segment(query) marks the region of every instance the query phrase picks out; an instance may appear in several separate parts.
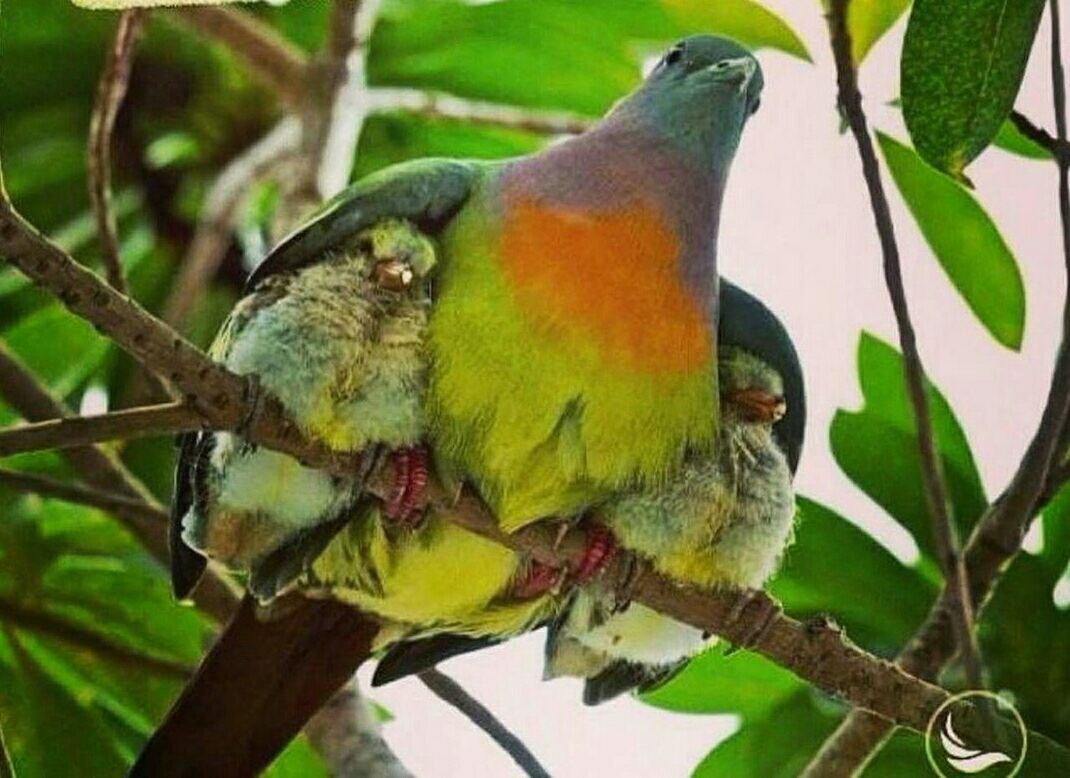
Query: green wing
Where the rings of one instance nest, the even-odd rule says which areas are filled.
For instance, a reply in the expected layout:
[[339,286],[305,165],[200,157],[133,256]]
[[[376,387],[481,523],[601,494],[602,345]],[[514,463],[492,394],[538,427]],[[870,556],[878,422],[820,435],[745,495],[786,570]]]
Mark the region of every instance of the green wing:
[[382,219],[390,217],[410,220],[426,233],[435,235],[466,202],[481,168],[479,163],[445,159],[422,159],[391,166],[357,182],[327,203],[318,215],[284,239],[249,276],[246,289],[251,290],[267,277],[279,273],[291,271],[316,262],[327,250],[344,243],[363,229]]

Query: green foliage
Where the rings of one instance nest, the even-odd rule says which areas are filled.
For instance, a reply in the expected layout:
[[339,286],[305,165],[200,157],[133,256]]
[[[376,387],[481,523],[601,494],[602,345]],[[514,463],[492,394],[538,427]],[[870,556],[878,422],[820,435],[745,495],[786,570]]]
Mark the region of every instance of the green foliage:
[[[858,355],[859,377],[865,405],[858,411],[837,411],[829,431],[832,453],[843,471],[893,518],[910,531],[924,555],[934,559],[932,532],[920,479],[921,472],[913,416],[904,384],[902,358],[892,347],[866,332],[859,341]],[[938,390],[930,385],[928,393],[935,442],[961,536],[967,533],[984,509],[987,501],[968,442],[947,401]]]
[[872,47],[899,19],[910,4],[910,0],[851,0],[848,6],[847,22],[852,44],[852,58],[857,63],[861,63]]
[[901,85],[905,120],[916,150],[927,162],[956,178],[962,178],[965,167],[989,145],[1009,113],[1018,92],[1045,0],[973,0],[963,3],[940,0],[915,0],[908,25],[901,63]]
[[1025,317],[1025,290],[1017,262],[998,229],[976,199],[957,182],[926,164],[913,150],[882,133],[878,133],[879,144],[894,179],[923,235],[955,287],[981,322],[997,341],[1008,348],[1019,350],[1022,341]]
[[1049,151],[1021,133],[1010,119],[1006,119],[1001,125],[993,141],[993,145],[1007,151],[1029,159],[1048,160],[1052,158]]

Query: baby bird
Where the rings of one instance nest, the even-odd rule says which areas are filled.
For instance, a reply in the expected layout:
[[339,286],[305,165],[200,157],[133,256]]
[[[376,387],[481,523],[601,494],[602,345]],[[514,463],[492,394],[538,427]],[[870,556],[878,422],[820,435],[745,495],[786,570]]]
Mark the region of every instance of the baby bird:
[[[391,449],[399,482],[383,510],[397,519],[412,513],[427,468],[417,444],[423,433],[422,405],[427,361],[423,348],[430,300],[425,279],[435,263],[434,245],[409,222],[394,219],[380,221],[334,249],[321,262],[266,278],[238,303],[221,329],[209,353],[236,374],[255,375],[258,385],[278,398],[302,432],[338,451],[352,452]],[[205,432],[182,436],[172,511],[172,577],[177,596],[185,597],[202,574],[206,557],[250,573],[250,590],[262,599],[271,599],[328,542],[359,495],[367,472],[341,478],[307,467],[289,456],[250,444],[231,432]],[[370,468],[375,456],[364,456]]]
[[[742,345],[730,345],[733,333],[722,331],[719,359],[722,423],[719,441],[711,455],[689,459],[679,473],[660,490],[626,494],[602,507],[599,518],[613,533],[621,546],[647,559],[655,570],[671,578],[703,589],[719,586],[758,588],[771,576],[792,536],[795,506],[791,481],[800,451],[805,410],[800,367],[786,332],[772,314],[752,298],[750,314],[752,323]],[[545,677],[574,676],[585,677],[584,703],[597,704],[628,690],[657,683],[708,644],[701,631],[675,621],[635,602],[619,607],[610,592],[602,591],[597,580],[575,591],[572,602],[548,630]]]

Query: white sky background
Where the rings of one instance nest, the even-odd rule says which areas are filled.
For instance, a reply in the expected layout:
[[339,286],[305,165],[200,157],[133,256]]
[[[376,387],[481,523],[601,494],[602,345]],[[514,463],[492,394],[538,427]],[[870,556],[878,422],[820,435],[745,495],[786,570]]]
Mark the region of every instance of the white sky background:
[[[799,350],[807,377],[809,428],[797,488],[859,523],[906,559],[914,553],[913,541],[842,475],[828,451],[828,427],[836,408],[858,408],[855,350],[863,328],[895,344],[896,330],[884,287],[879,248],[852,138],[838,135],[839,121],[834,105],[834,74],[818,0],[761,0],[791,25],[811,50],[813,66],[773,51],[759,54],[767,80],[761,109],[748,127],[729,184],[720,237],[720,271],[763,299],[786,323]],[[936,262],[887,177],[908,292],[923,359],[933,380],[943,389],[968,434],[987,490],[995,494],[1011,475],[1040,414],[1058,337],[1063,277],[1054,167],[990,149],[969,169],[979,199],[998,224],[1019,261],[1027,290],[1027,321],[1023,350],[1017,354],[1000,347],[973,317]],[[527,744],[555,777],[612,775],[622,778],[686,777],[713,745],[733,730],[732,718],[670,714],[627,698],[590,709],[580,703],[580,683],[571,680],[541,681],[542,633],[445,664],[444,669],[489,707]],[[385,730],[389,742],[416,776],[512,776],[522,774],[480,731],[432,696],[417,680],[405,680],[374,691],[374,697],[397,715]],[[899,112],[884,105],[898,94],[898,57],[904,26],[902,22],[873,50],[862,69],[862,87],[871,124],[906,140]],[[1053,128],[1048,69],[1049,35],[1045,18],[1017,106],[1040,124]]]

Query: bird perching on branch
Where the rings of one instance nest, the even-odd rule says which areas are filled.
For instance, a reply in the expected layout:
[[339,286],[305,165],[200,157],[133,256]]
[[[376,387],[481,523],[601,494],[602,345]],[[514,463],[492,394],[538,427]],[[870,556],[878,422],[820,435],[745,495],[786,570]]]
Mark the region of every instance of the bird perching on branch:
[[[220,355],[239,372],[257,373],[308,435],[340,450],[388,448],[395,482],[377,512],[400,533],[416,522],[430,462],[444,481],[473,487],[508,533],[550,516],[572,519],[628,490],[658,489],[682,469],[689,455],[713,452],[718,435],[716,245],[720,210],[729,170],[746,121],[758,106],[763,76],[751,53],[727,39],[697,35],[673,46],[641,85],[587,133],[526,157],[498,162],[424,160],[389,168],[354,185],[278,246],[248,281],[255,303]],[[173,537],[175,579],[180,595],[191,589],[204,566],[202,551],[251,566],[254,592],[267,599],[290,585],[362,499],[363,471],[349,480],[328,478],[214,432],[182,447]],[[320,341],[305,360],[298,358],[311,327],[315,338],[346,338],[337,322],[388,293],[386,328],[416,312],[426,318],[426,341],[409,340],[405,359],[421,354],[396,376],[378,360],[390,357],[389,339],[369,324],[365,343],[332,345],[353,364],[323,363]],[[500,593],[500,580],[530,582],[532,598],[541,595],[524,562],[504,549],[494,564],[474,564],[451,582],[479,609]],[[375,260],[374,232],[386,219],[413,226],[433,241],[433,262],[420,264],[421,250],[407,252],[415,262],[367,261],[346,265],[354,249]],[[243,532],[213,535],[214,517],[240,515],[266,525],[247,549]],[[308,301],[319,299],[314,316],[275,316],[311,274],[319,274],[323,286],[305,284]],[[406,582],[405,595],[435,608],[435,571],[427,565]],[[581,580],[596,572],[609,540],[597,536],[579,567]],[[336,273],[350,273],[349,284],[332,285]],[[404,420],[390,415],[400,408],[413,409]],[[182,703],[198,699],[189,689]]]

